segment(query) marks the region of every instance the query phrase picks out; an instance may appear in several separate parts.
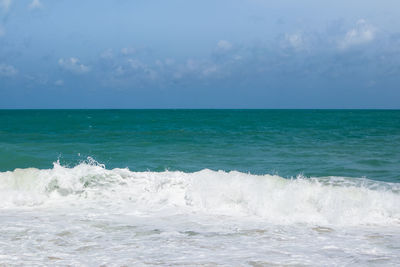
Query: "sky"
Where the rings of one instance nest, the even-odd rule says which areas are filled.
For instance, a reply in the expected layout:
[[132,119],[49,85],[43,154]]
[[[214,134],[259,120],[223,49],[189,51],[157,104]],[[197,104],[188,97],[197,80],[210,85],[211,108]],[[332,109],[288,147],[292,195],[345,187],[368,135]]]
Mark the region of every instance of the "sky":
[[0,0],[0,108],[294,108],[375,108],[400,109],[400,1],[396,0],[345,0],[332,1],[310,0],[201,0],[135,0]]

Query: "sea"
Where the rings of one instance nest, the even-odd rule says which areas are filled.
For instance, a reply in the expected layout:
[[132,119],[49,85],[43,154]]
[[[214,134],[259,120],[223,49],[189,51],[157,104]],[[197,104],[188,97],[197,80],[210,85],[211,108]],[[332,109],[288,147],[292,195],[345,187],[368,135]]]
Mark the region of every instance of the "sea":
[[0,110],[0,266],[373,266],[400,266],[400,110],[172,110]]

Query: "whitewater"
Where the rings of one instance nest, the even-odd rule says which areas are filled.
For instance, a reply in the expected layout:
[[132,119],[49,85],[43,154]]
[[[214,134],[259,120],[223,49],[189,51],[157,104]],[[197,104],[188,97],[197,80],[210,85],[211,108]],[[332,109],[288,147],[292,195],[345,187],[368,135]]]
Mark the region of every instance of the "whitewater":
[[85,266],[160,265],[206,266],[223,265],[261,266],[274,264],[283,265],[392,265],[400,265],[400,185],[363,178],[329,177],[298,177],[290,179],[274,175],[256,175],[234,171],[226,172],[206,169],[193,173],[176,171],[152,172],[137,172],[121,168],[109,169],[90,158],[76,166],[68,167],[55,162],[52,169],[25,168],[0,173],[0,263],[7,265],[81,265]]

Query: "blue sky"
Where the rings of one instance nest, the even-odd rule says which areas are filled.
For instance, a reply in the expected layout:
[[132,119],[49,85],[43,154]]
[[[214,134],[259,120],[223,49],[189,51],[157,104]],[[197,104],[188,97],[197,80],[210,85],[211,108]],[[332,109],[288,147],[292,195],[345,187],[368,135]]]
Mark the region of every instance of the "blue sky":
[[182,0],[156,1],[152,0],[140,1],[118,0],[111,1],[35,0],[0,0],[0,108],[400,108],[400,0],[366,1],[326,1],[208,0],[198,1]]

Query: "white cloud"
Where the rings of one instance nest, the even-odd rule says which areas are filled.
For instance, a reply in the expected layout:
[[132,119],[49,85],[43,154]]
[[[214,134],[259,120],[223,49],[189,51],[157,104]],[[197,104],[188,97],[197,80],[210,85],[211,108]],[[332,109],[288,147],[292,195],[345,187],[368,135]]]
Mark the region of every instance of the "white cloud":
[[293,34],[286,34],[285,38],[288,44],[295,49],[298,50],[302,49],[304,46],[304,42],[303,37],[301,33],[295,33]]
[[162,68],[165,67],[169,67],[173,65],[174,65],[175,61],[175,60],[170,58],[166,58],[165,60],[158,59],[155,61],[155,65],[158,67]]
[[158,59],[155,61],[155,65],[158,67],[163,67],[164,65],[162,61]]
[[215,65],[210,65],[212,66],[207,66],[203,71],[203,75],[207,76],[215,73],[218,71],[218,67]]
[[30,81],[31,84],[34,83],[42,85],[47,85],[49,80],[47,75],[45,74],[39,74],[31,75],[27,74],[29,75],[24,75],[24,78]]
[[63,86],[64,85],[64,81],[62,80],[58,80],[54,82],[54,85],[59,86]]
[[41,0],[32,0],[31,4],[29,5],[29,9],[34,9],[41,8],[43,6],[41,2],[39,1]]
[[121,49],[121,53],[124,55],[129,55],[134,53],[137,51],[133,48],[129,47],[126,47]]
[[10,6],[12,2],[12,0],[0,0],[0,8],[2,8],[4,12],[7,12],[8,11]]
[[120,76],[124,75],[126,71],[125,70],[122,66],[118,66],[114,71],[115,75]]
[[166,58],[168,59],[165,59],[164,63],[165,61],[165,65],[171,66],[172,65],[175,63],[175,60],[170,58]]
[[0,76],[11,77],[11,76],[15,76],[18,72],[18,70],[14,67],[10,65],[4,64],[0,64]]
[[375,38],[376,28],[368,23],[364,20],[362,19],[358,21],[355,27],[347,32],[343,40],[340,41],[338,45],[340,49],[346,49],[350,47],[368,43],[374,40]]
[[140,61],[136,59],[129,59],[128,62],[130,65],[132,69],[137,70],[141,69],[145,69],[148,67]]
[[186,77],[184,76],[195,78],[193,77],[200,78],[210,77],[217,74],[221,74],[221,70],[223,70],[222,66],[218,64],[215,62],[208,60],[204,60],[188,59],[187,61],[182,64],[176,65],[174,68],[174,73],[173,77],[176,79],[180,79]]
[[225,40],[220,40],[217,44],[218,49],[225,50],[230,50],[232,48],[232,44],[229,42]]
[[106,59],[112,59],[113,57],[113,51],[112,49],[108,49],[104,51],[100,54],[100,56],[101,58]]
[[90,71],[90,67],[87,66],[81,63],[79,59],[74,57],[70,57],[72,58],[66,59],[61,58],[58,62],[59,66],[68,71],[78,74],[82,74],[86,73]]
[[145,77],[149,78],[149,79],[153,80],[157,78],[157,73],[147,65],[143,63],[139,60],[135,59],[129,59],[128,62],[129,64],[131,69],[137,72],[141,72],[145,74]]

